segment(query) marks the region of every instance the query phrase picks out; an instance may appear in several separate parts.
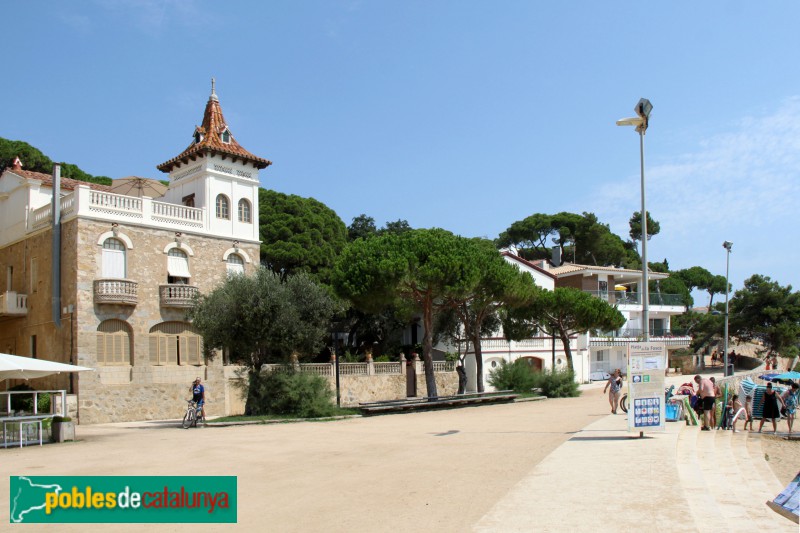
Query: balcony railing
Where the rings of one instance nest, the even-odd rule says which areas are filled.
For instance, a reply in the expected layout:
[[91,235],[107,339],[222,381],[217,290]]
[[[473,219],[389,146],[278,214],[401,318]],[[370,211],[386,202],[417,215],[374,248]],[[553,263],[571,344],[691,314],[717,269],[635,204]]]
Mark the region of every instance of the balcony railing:
[[95,303],[100,304],[137,305],[138,301],[138,283],[134,281],[119,279],[99,279],[94,281],[94,295]]
[[179,284],[159,285],[160,305],[163,307],[188,308],[193,306],[195,297],[198,293],[198,288],[194,286]]
[[27,305],[27,295],[23,294],[19,294],[13,291],[7,291],[0,294],[0,316],[22,316],[27,315],[28,310]]
[[[642,339],[644,335],[643,329],[622,329],[624,330],[601,332],[592,334],[592,339],[604,338],[613,339]],[[660,338],[680,338],[689,337],[688,330],[674,328],[670,329],[660,328],[655,328],[649,331],[651,339]]]
[[[604,300],[611,304],[624,305],[641,305],[641,296],[639,292],[617,291],[584,291]],[[655,293],[651,292],[649,295],[649,302],[651,306],[675,306],[684,307],[685,305],[681,295],[673,294]]]

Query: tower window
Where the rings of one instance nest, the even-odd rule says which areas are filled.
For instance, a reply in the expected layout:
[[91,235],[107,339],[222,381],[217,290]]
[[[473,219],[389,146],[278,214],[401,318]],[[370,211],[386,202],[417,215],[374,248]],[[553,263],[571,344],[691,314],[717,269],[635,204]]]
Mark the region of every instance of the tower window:
[[225,195],[219,194],[216,199],[216,217],[222,219],[230,219],[230,204],[228,199]]
[[227,144],[230,143],[230,134],[229,130],[225,129],[221,134],[221,138],[222,142]]
[[203,135],[198,131],[196,131],[194,135],[194,140],[195,144],[199,144],[203,139]]
[[241,199],[238,204],[238,219],[240,222],[249,223],[251,222],[251,210],[249,201],[245,199]]

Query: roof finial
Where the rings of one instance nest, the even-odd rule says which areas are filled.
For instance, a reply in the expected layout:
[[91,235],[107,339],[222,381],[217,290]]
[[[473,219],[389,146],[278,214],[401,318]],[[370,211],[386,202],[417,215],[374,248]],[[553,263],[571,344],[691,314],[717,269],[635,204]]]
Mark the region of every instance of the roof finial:
[[215,89],[215,78],[211,77],[211,94],[210,99],[216,101],[218,101],[217,94],[216,96]]
[[22,170],[22,163],[19,157],[17,156],[14,160],[12,164],[13,169],[16,170]]

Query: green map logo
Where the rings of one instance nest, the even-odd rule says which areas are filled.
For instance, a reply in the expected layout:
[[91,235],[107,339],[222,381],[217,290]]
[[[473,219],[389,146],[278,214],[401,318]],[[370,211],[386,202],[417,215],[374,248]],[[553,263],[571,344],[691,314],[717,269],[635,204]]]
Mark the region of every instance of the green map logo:
[[10,523],[237,523],[237,477],[231,476],[11,476],[10,481]]

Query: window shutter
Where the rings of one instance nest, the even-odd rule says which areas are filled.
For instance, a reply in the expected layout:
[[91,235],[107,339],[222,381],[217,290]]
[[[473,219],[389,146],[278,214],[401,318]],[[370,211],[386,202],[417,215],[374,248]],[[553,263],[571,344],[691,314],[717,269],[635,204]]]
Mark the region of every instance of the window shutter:
[[96,355],[98,364],[102,364],[105,363],[105,356],[104,333],[98,333],[97,336],[96,350],[97,354]]
[[158,355],[159,351],[159,334],[150,334],[149,339],[149,343],[150,361],[151,365],[159,365],[159,359]]

